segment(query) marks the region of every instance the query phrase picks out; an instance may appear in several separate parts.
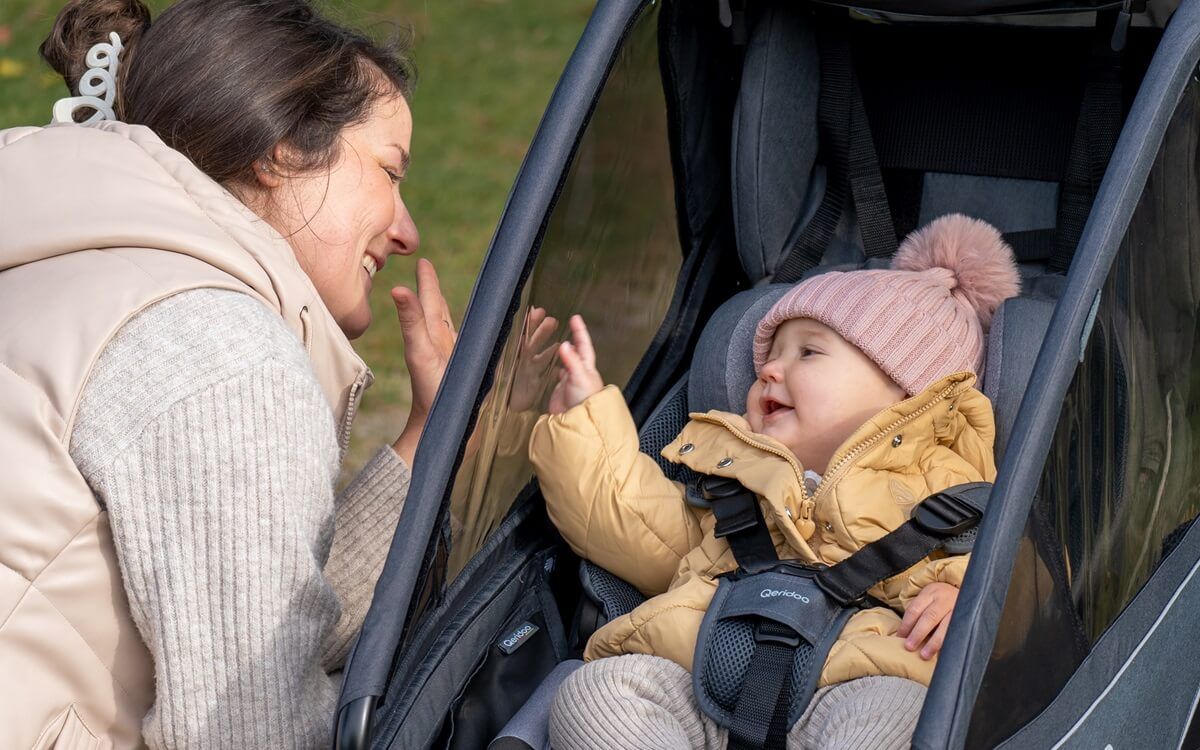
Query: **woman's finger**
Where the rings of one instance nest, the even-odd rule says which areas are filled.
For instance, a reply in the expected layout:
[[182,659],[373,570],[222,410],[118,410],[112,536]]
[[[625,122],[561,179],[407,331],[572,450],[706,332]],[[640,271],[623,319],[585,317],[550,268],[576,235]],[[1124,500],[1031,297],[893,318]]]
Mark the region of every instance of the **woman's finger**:
[[397,314],[405,342],[406,350],[410,352],[425,352],[432,348],[424,312],[416,293],[406,287],[398,286],[390,291],[397,310]]
[[545,316],[545,309],[536,306],[530,308],[526,317],[524,328],[525,339],[528,343],[532,341],[535,333],[539,328]]
[[552,337],[558,326],[558,321],[552,317],[544,317],[533,329],[528,341],[530,349],[538,349],[542,347],[544,343]]
[[581,315],[573,315],[570,321],[570,325],[575,347],[584,366],[590,369],[595,369],[595,351],[586,325]]
[[417,269],[418,287],[422,303],[431,322],[439,319],[453,327],[449,306],[440,287],[440,281],[435,268],[431,261],[425,258],[420,258],[417,263]]
[[531,363],[538,368],[543,367],[548,361],[554,357],[558,347],[557,343],[539,351],[530,358]]
[[441,291],[436,271],[432,263],[423,258],[418,260],[416,269],[418,296],[428,330],[435,339],[448,332],[452,339],[454,335],[454,328],[448,306]]

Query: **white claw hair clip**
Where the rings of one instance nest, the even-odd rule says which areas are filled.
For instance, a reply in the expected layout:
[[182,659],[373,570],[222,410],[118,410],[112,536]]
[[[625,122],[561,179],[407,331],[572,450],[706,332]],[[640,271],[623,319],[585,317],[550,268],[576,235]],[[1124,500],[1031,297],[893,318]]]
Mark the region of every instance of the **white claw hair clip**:
[[59,99],[53,106],[52,123],[73,123],[75,110],[86,107],[95,110],[91,116],[78,124],[91,125],[106,119],[117,120],[113,107],[116,93],[116,79],[118,71],[120,53],[124,48],[118,34],[111,31],[109,38],[111,43],[99,43],[91,47],[86,56],[86,62],[89,68],[79,81],[80,96]]

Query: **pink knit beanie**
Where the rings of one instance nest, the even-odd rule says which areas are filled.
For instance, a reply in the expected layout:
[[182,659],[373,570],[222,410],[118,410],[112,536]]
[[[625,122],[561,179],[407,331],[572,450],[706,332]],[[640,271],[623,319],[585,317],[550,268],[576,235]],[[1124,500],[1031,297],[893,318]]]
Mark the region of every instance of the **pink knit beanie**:
[[978,372],[983,363],[986,330],[1001,301],[1019,293],[1019,278],[1012,250],[992,225],[957,213],[942,217],[909,235],[899,247],[889,269],[825,273],[803,281],[785,294],[758,324],[754,342],[754,362],[756,374],[766,361],[776,328],[791,318],[811,318],[828,326],[862,351],[911,396],[945,376],[960,371]]

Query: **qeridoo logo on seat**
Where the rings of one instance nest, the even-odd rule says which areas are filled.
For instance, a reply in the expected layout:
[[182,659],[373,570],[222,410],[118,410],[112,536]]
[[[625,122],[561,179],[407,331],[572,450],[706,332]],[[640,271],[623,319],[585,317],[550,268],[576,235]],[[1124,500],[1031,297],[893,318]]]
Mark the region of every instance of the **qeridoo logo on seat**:
[[763,589],[760,593],[760,598],[769,598],[786,597],[795,599],[805,604],[810,603],[809,597],[794,591],[788,590]]
[[535,633],[538,631],[538,627],[530,622],[526,622],[501,640],[497,644],[501,651],[507,654],[511,654],[516,650]]

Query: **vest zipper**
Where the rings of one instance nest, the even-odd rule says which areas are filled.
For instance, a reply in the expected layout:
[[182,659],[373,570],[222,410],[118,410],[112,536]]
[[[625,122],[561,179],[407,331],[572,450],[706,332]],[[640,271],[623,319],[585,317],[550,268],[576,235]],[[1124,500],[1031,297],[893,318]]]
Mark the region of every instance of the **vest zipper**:
[[343,457],[347,451],[353,422],[359,405],[361,393],[368,373],[362,372],[356,379],[349,390],[347,404],[338,438],[340,451]]

